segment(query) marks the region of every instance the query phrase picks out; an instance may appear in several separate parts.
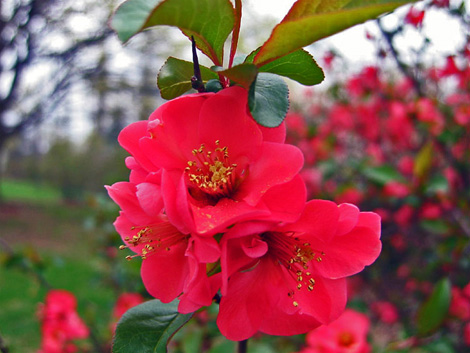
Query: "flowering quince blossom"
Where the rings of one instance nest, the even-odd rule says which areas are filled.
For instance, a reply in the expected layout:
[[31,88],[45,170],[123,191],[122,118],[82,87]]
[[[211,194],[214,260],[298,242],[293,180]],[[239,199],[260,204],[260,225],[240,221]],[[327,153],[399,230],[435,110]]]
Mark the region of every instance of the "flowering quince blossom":
[[370,326],[370,322],[367,316],[363,314],[347,308],[337,320],[326,326],[320,327],[308,333],[306,338],[308,345],[301,353],[368,353],[371,349],[367,341],[367,336]]
[[299,173],[304,161],[302,152],[296,147],[285,143],[285,124],[269,129],[258,125],[247,111],[247,90],[234,85],[217,93],[190,94],[167,102],[152,113],[148,120],[131,124],[120,133],[119,142],[132,155],[125,160],[130,171],[129,182],[119,182],[107,187],[109,195],[122,209],[114,224],[125,244],[120,248],[129,248],[142,258],[141,276],[148,293],[166,303],[179,298],[178,312],[189,313],[211,304],[216,292],[221,291],[220,309],[217,322],[222,333],[231,340],[244,340],[259,331],[277,335],[291,335],[306,332],[320,325],[329,323],[341,315],[346,303],[346,277],[357,273],[376,259],[381,250],[380,233],[380,217],[374,213],[360,212],[354,205],[317,200],[306,203],[306,187]]
[[[167,303],[179,297],[179,312],[192,312],[205,305],[210,305],[213,297],[220,287],[220,274],[208,277],[206,267],[219,259],[220,252],[218,243],[212,236],[239,221],[276,217],[283,221],[295,221],[304,207],[306,194],[305,186],[298,173],[303,163],[302,153],[294,146],[285,144],[285,127],[270,129],[259,127],[247,112],[247,91],[240,87],[231,87],[216,94],[210,93],[188,95],[168,102],[157,109],[148,120],[134,123],[123,130],[119,137],[119,142],[132,156],[125,161],[131,171],[129,182],[119,182],[107,188],[109,195],[122,209],[114,225],[128,247],[143,259],[141,273],[144,284],[151,295]],[[285,158],[289,158],[289,163],[284,163]]]
[[393,324],[397,322],[399,318],[398,312],[396,306],[391,303],[387,301],[379,301],[372,303],[371,307],[372,311],[376,314],[381,321],[388,324]]
[[275,335],[291,335],[304,333],[323,324],[327,324],[339,317],[343,311],[347,300],[346,277],[357,273],[375,260],[381,251],[380,230],[380,218],[377,214],[368,212],[359,212],[358,208],[350,204],[337,205],[333,202],[322,200],[314,200],[307,203],[302,215],[296,222],[280,224],[276,222],[248,222],[237,224],[226,233],[221,241],[222,295],[217,323],[223,335],[232,340],[240,340],[247,339],[258,331]]
[[469,322],[465,324],[463,331],[463,337],[464,341],[467,346],[470,346],[470,322]]
[[42,339],[41,349],[38,353],[69,353],[77,351],[76,346],[71,342],[76,339],[83,339],[89,337],[89,330],[76,311],[77,303],[73,294],[64,290],[50,290],[47,295],[44,306],[40,310],[39,315],[41,323]]
[[164,104],[152,113],[147,121],[139,121],[125,128],[119,136],[120,143],[133,157],[131,168],[141,181],[145,176],[158,179],[159,188],[166,215],[171,223],[184,234],[193,233],[208,236],[221,232],[237,222],[275,216],[284,221],[296,221],[303,207],[306,195],[305,187],[298,174],[303,164],[303,155],[296,146],[285,144],[285,125],[271,129],[259,126],[247,111],[247,90],[234,85],[217,93],[192,94],[174,99]]
[[[142,280],[147,290],[151,295],[165,303],[171,302],[184,292],[180,299],[179,311],[184,312],[191,312],[205,305],[210,305],[213,297],[218,289],[219,276],[213,276],[209,279],[206,274],[206,264],[217,261],[219,257],[219,247],[214,238],[193,236],[181,232],[169,222],[163,211],[163,204],[159,184],[149,182],[153,176],[149,176],[145,181],[138,184],[130,182],[119,182],[107,188],[109,195],[121,208],[120,214],[113,225],[121,236],[126,245],[120,248],[128,247],[137,254],[129,257],[141,256],[143,260],[141,270]],[[135,181],[139,177],[131,173],[131,179]]]

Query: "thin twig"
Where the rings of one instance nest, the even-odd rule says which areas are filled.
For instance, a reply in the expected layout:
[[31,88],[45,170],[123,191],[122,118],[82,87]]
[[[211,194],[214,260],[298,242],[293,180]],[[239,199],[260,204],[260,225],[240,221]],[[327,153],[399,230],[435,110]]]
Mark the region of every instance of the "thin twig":
[[203,82],[201,74],[200,67],[198,59],[196,47],[196,43],[194,37],[195,36],[191,36],[192,44],[192,55],[193,61],[194,75],[191,79],[191,83],[194,90],[195,89],[200,93],[205,92],[205,88]]
[[397,32],[396,31],[392,32],[385,30],[383,26],[380,18],[376,20],[378,28],[385,39],[388,45],[390,51],[396,63],[403,75],[411,80],[416,91],[419,96],[423,98],[424,94],[420,83],[417,79],[410,71],[408,66],[399,58],[399,54],[395,47],[393,43],[393,38]]

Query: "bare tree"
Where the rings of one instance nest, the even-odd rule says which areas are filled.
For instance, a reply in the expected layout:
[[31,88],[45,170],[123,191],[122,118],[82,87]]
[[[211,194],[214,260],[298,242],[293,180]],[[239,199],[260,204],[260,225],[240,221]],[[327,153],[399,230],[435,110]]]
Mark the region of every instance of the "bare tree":
[[88,34],[76,33],[66,24],[78,13],[69,2],[50,0],[1,0],[0,5],[0,152],[8,139],[52,116],[53,111],[58,107],[73,83],[83,77],[96,74],[100,67],[92,65],[87,67],[78,65],[77,58],[82,55],[85,49],[99,46],[112,34],[105,24]]

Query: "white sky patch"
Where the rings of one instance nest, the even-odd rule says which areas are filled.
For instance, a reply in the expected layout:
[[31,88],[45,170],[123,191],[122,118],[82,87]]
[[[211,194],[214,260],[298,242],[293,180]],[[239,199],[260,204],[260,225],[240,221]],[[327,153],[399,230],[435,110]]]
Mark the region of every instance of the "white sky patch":
[[[362,25],[358,25],[332,36],[319,41],[315,44],[325,49],[332,48],[353,63],[370,64],[376,61],[375,59],[376,49],[372,42],[366,39],[366,30],[371,33],[378,35],[378,30],[376,24],[372,21],[368,21]],[[463,30],[457,21],[443,11],[430,10],[426,12],[423,25],[423,30],[432,42],[431,53],[434,55],[450,55],[454,53],[459,46],[461,46],[464,40],[463,35]],[[278,23],[287,13],[295,1],[293,0],[286,1],[260,0],[249,0],[244,4],[244,8],[255,13],[261,18],[271,18]],[[409,29],[404,36],[397,36],[397,47],[415,48],[419,45],[421,40],[418,32],[414,29]],[[388,28],[393,28],[407,11],[410,6],[404,6],[397,10],[400,16],[389,15],[383,18],[384,25]],[[466,0],[467,8],[470,8],[470,0]],[[422,8],[418,2],[416,8]],[[314,56],[319,59],[313,50]]]

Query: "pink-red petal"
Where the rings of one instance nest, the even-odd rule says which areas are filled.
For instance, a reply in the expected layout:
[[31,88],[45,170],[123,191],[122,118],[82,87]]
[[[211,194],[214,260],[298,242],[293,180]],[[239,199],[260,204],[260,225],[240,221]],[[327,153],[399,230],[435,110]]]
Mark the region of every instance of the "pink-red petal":
[[343,203],[338,206],[339,211],[339,215],[338,226],[336,233],[337,235],[341,235],[350,232],[356,225],[358,221],[359,214],[359,210],[354,204]]
[[279,185],[274,186],[265,193],[261,201],[271,212],[269,218],[278,222],[294,222],[298,220],[305,206],[306,196],[306,189],[305,184],[300,176],[298,174],[289,182]]
[[139,144],[139,140],[149,135],[147,129],[148,121],[139,121],[129,125],[122,130],[118,137],[118,141],[121,146],[128,151],[143,168],[148,171],[155,171],[159,168],[147,158],[145,151],[140,148]]
[[338,226],[339,214],[340,214],[337,206],[334,202],[325,200],[312,200],[307,203],[303,212],[299,220],[292,224],[288,224],[278,229],[281,231],[289,232],[291,231],[301,233],[303,237],[307,240],[311,237],[314,237],[326,242],[330,240],[335,235]]
[[247,100],[247,91],[239,86],[232,86],[209,98],[201,109],[199,125],[200,137],[200,143],[204,143],[209,149],[215,149],[215,141],[220,141],[220,147],[228,147],[228,154],[231,161],[237,161],[241,156],[245,156],[250,159],[255,157],[262,142],[263,136],[256,123],[251,117],[246,114]]
[[141,183],[136,185],[136,195],[140,205],[143,211],[150,217],[158,217],[162,213],[163,205],[163,201],[160,188],[158,185],[150,183]]
[[248,175],[241,185],[237,195],[237,199],[242,198],[244,201],[253,206],[257,204],[264,194],[272,187],[278,185],[291,181],[297,174],[303,166],[303,154],[298,148],[292,145],[288,145],[265,142],[259,152],[259,158],[249,165]]
[[313,317],[323,324],[327,324],[339,317],[344,310],[347,299],[347,294],[346,279],[330,279],[319,276],[314,276],[315,282],[314,289],[308,292],[307,288],[303,288],[295,292],[294,298],[298,303],[301,313],[309,315]]
[[185,254],[187,244],[184,241],[171,247],[168,252],[164,249],[156,253],[152,254],[142,261],[141,276],[144,284],[149,294],[165,303],[169,303],[179,296],[183,290],[184,284],[189,272],[188,263]]
[[147,225],[152,223],[152,218],[148,216],[146,212],[144,212],[137,198],[136,194],[137,190],[135,185],[131,183],[127,182],[119,182],[110,186],[106,186],[109,196],[119,205],[121,209],[131,221],[138,225]]
[[212,235],[219,232],[223,232],[228,227],[236,223],[241,221],[266,217],[270,214],[269,210],[265,207],[253,207],[243,202],[239,202],[228,198],[223,198],[214,206],[210,206],[200,207],[190,203],[191,210],[194,220],[195,227],[194,229],[196,233],[203,235]]
[[381,249],[381,244],[378,233],[375,233],[372,229],[363,227],[356,227],[350,232],[344,235],[335,237],[328,243],[315,243],[315,247],[320,247],[324,254],[321,262],[315,263],[315,267],[322,276],[330,278],[340,278],[353,275],[363,270],[365,266],[369,265],[374,262],[380,253]]

